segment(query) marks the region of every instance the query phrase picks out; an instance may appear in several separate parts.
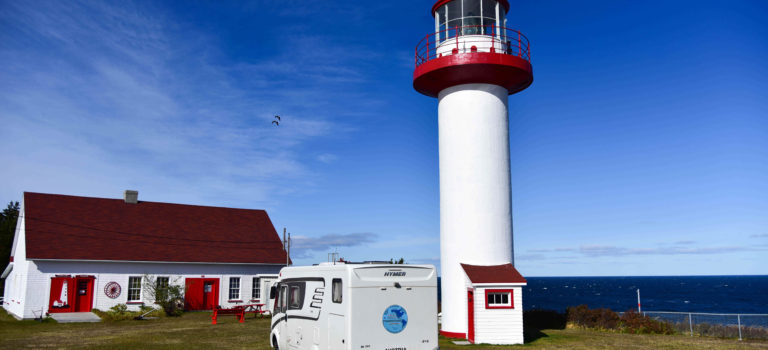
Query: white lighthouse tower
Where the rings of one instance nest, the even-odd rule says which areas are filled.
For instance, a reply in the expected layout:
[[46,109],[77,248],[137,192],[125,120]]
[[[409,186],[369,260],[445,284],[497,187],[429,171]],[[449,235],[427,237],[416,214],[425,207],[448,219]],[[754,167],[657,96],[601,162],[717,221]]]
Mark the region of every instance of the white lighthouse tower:
[[522,309],[522,287],[527,283],[514,267],[512,230],[508,117],[508,96],[526,89],[533,81],[528,40],[519,31],[507,28],[505,18],[510,8],[507,0],[440,0],[432,8],[436,32],[427,36],[416,47],[413,87],[419,92],[438,99],[442,300],[442,319],[441,334],[480,343],[510,344],[523,342]]

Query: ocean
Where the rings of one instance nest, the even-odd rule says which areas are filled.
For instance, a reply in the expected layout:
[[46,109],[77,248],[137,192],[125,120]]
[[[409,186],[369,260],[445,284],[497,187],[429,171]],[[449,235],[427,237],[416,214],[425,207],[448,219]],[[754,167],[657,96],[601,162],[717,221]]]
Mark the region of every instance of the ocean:
[[569,306],[585,304],[592,308],[607,308],[619,312],[631,309],[637,310],[637,289],[640,289],[643,311],[661,311],[715,313],[751,313],[768,314],[768,276],[663,276],[661,277],[527,277],[528,283],[523,295],[523,310],[542,309],[553,310],[562,312]]

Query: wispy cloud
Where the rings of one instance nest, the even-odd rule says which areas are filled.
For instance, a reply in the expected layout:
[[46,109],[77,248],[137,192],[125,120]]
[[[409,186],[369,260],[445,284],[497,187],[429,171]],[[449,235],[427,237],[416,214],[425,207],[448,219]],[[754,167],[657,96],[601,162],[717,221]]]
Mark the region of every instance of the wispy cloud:
[[328,164],[332,163],[337,160],[338,157],[336,155],[327,153],[325,153],[317,156],[317,160],[324,163]]
[[[0,12],[0,78],[0,110],[3,162],[11,165],[2,175],[5,180],[16,179],[13,196],[23,189],[99,196],[129,187],[156,194],[165,200],[241,205],[274,200],[275,196],[309,186],[313,172],[308,170],[307,142],[351,129],[338,119],[345,112],[336,110],[330,96],[375,106],[376,101],[353,87],[367,78],[357,66],[339,64],[339,53],[347,50],[320,37],[301,37],[290,50],[278,51],[256,62],[235,62],[221,54],[218,39],[145,4],[74,1],[60,2],[52,1],[36,3],[14,2],[4,3]],[[279,128],[270,123],[275,113],[284,116]],[[334,157],[326,153],[317,159],[329,163]],[[349,86],[329,91],[318,86]],[[314,55],[295,55],[296,50]],[[338,46],[329,52],[328,45]]]
[[768,234],[752,234],[754,235],[750,235],[750,238],[768,238]]
[[690,240],[680,240],[682,241],[677,241],[673,243],[676,245],[691,245],[696,243],[696,241]]
[[704,255],[721,254],[737,252],[745,252],[766,251],[767,249],[756,246],[721,246],[699,247],[692,246],[697,242],[693,241],[678,241],[671,245],[666,244],[655,247],[626,247],[611,245],[584,245],[577,247],[566,247],[539,249],[530,249],[526,250],[527,254],[518,255],[518,258],[530,260],[542,260],[572,256],[593,257],[643,255]]
[[336,248],[343,247],[362,246],[376,241],[377,235],[373,233],[351,233],[347,234],[329,234],[317,237],[299,236],[292,236],[291,253],[296,258],[307,258],[311,257],[313,252],[329,252]]
[[737,252],[758,251],[766,250],[754,247],[734,246],[704,247],[691,247],[687,248],[679,247],[639,248],[631,248],[602,245],[586,245],[580,247],[578,252],[584,255],[592,257],[603,256],[649,255],[679,255],[702,254],[720,254]]

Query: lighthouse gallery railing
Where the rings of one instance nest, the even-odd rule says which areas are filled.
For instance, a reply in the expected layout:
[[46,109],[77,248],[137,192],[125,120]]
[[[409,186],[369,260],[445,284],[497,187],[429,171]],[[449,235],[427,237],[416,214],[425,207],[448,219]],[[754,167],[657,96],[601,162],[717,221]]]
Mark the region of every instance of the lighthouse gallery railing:
[[487,52],[504,54],[516,56],[530,62],[530,48],[528,39],[518,30],[490,25],[471,25],[451,27],[425,36],[417,45],[415,51],[415,65],[418,66],[428,61],[447,55],[471,52]]

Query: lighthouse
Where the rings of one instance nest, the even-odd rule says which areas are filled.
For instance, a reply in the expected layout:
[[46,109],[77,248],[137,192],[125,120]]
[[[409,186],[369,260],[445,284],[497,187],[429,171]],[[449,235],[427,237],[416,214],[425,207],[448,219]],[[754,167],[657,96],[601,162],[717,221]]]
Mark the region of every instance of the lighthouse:
[[514,267],[509,146],[508,96],[526,89],[533,81],[529,42],[520,31],[508,28],[507,21],[510,6],[508,0],[438,0],[431,9],[435,22],[435,31],[423,38],[416,47],[413,86],[416,91],[438,99],[441,265],[442,285],[442,315],[441,334],[450,337],[467,339],[474,343],[515,344],[523,342],[522,307],[522,288],[527,282]]

